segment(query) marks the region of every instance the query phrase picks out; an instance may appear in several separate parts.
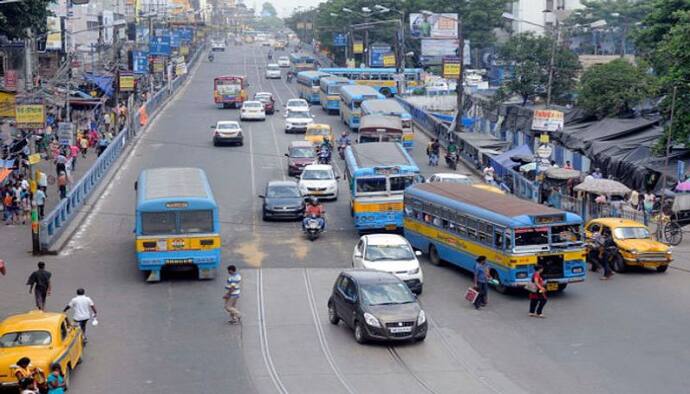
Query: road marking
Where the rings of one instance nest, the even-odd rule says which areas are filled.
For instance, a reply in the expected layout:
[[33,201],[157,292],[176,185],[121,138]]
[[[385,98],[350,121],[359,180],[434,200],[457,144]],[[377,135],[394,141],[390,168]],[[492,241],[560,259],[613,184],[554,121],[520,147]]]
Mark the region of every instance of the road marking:
[[324,333],[318,318],[317,311],[317,305],[314,296],[308,270],[304,267],[303,272],[310,310],[311,310],[312,318],[314,324],[321,349],[331,368],[340,382],[347,391],[349,393],[353,394],[355,392],[345,379],[343,375],[338,367],[332,354]]
[[287,394],[288,391],[283,384],[272,361],[266,327],[264,302],[263,285],[263,278],[262,269],[257,269],[257,292],[258,310],[259,328],[260,342],[263,359],[272,381],[278,392]]
[[414,378],[421,388],[430,393],[435,393],[435,391],[418,375],[413,371],[401,357],[395,348],[390,346],[387,348],[393,359]]

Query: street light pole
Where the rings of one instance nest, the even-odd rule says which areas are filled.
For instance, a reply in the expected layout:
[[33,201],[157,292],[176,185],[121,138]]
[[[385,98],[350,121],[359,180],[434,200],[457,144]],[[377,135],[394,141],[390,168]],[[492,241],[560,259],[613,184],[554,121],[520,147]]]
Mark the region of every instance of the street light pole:
[[456,86],[456,103],[458,110],[457,117],[455,123],[455,132],[459,133],[463,131],[463,125],[462,120],[464,108],[464,46],[463,27],[462,18],[458,17],[457,23],[458,29],[458,38],[459,42],[458,53],[460,60],[460,74]]

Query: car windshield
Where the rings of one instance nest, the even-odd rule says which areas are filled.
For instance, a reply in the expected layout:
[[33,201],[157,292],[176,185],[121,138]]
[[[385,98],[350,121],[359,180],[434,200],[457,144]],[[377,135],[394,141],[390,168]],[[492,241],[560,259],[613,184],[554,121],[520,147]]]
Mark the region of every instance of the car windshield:
[[308,170],[304,170],[302,177],[302,179],[307,180],[327,180],[332,179],[331,172],[328,170],[319,170],[312,169]]
[[266,67],[268,68],[266,69],[271,70],[279,70],[279,66],[277,65],[270,65]]
[[51,344],[51,334],[47,331],[21,331],[19,332],[13,332],[4,334],[0,339],[0,348],[8,348],[26,346],[42,346]]
[[365,259],[369,261],[392,260],[414,260],[414,255],[407,244],[399,244],[397,245],[368,245],[365,252]]
[[235,123],[220,123],[217,125],[217,129],[224,130],[234,130],[239,128],[239,125]]
[[620,227],[614,229],[613,233],[616,239],[622,239],[620,240],[629,239],[649,239],[650,235],[649,231],[645,228],[641,227]]
[[290,60],[286,57],[280,57],[279,60],[282,61],[287,61]]
[[288,118],[311,118],[311,117],[308,112],[302,111],[290,111],[288,115]]
[[306,107],[308,106],[306,102],[301,100],[288,100],[287,106],[290,107]]
[[361,293],[364,304],[372,306],[381,305],[387,305],[411,303],[415,302],[415,299],[406,284],[401,282],[397,283],[388,283],[364,284],[361,287]]
[[285,185],[279,186],[274,185],[269,187],[267,191],[267,197],[272,198],[283,198],[300,197],[300,192],[296,186],[289,186]]
[[315,157],[315,152],[313,148],[307,147],[302,147],[298,148],[294,148],[290,149],[290,157],[297,158],[311,158]]
[[356,180],[357,192],[359,193],[382,192],[386,191],[386,177],[373,177],[371,178],[359,178]]

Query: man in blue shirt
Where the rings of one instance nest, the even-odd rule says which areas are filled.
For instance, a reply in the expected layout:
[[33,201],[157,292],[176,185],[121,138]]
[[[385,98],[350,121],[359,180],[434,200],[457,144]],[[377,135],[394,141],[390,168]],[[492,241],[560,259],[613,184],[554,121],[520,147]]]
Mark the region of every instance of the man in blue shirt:
[[229,315],[229,324],[238,324],[241,320],[241,314],[236,306],[240,295],[241,276],[237,270],[236,265],[231,265],[227,267],[228,276],[225,287],[226,294],[223,297],[225,301],[225,309]]
[[478,309],[482,306],[485,306],[487,301],[488,285],[488,280],[490,279],[490,275],[488,273],[488,267],[486,263],[486,256],[479,256],[476,260],[474,271],[474,286],[479,293],[474,303],[475,308]]

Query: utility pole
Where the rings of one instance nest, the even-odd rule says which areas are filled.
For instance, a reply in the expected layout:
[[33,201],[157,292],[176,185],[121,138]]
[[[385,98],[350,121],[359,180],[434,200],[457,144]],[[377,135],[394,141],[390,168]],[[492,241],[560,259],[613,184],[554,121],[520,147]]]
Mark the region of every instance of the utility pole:
[[[35,194],[37,186],[36,184],[37,178],[34,171],[34,164],[29,165],[30,171],[30,190],[32,191],[31,212],[31,226],[32,248],[32,255],[36,256],[40,254],[40,240],[39,236],[40,226],[38,215],[38,208],[36,203]],[[26,29],[25,50],[25,85],[27,97],[33,90],[33,65],[32,61],[33,53],[33,35],[31,27]],[[36,153],[35,136],[33,132],[28,135],[29,140],[30,156]]]
[[458,27],[458,41],[459,39],[458,53],[460,60],[460,74],[456,86],[456,103],[458,110],[455,125],[455,132],[459,133],[463,131],[463,125],[462,121],[464,105],[464,48],[463,25],[462,20],[459,16],[457,21]]
[[114,82],[115,89],[114,93],[115,111],[114,122],[113,122],[115,129],[114,135],[119,134],[119,107],[120,75],[120,52],[118,47],[119,31],[116,27],[113,31],[113,59],[115,70],[115,84]]
[[[677,92],[677,86],[674,86],[672,96],[671,109],[669,125],[669,129],[667,133],[665,152],[664,170],[668,171],[669,162],[669,158],[671,150],[674,114]],[[667,184],[667,175],[662,173],[662,189],[660,207],[661,217],[663,217],[665,204],[665,200]],[[657,239],[660,240],[662,232],[662,226],[659,224],[657,224]]]
[[556,52],[557,47],[560,40],[560,27],[558,19],[556,19],[555,24],[556,33],[552,45],[550,59],[548,79],[547,88],[547,97],[546,104],[547,110],[551,105],[552,89],[553,75]]

